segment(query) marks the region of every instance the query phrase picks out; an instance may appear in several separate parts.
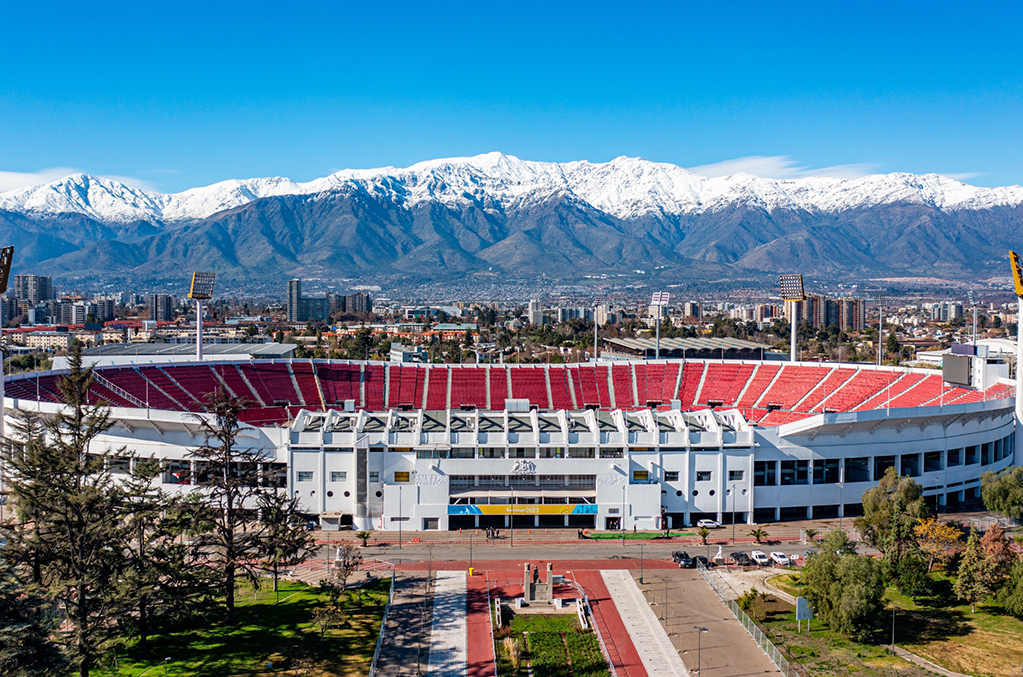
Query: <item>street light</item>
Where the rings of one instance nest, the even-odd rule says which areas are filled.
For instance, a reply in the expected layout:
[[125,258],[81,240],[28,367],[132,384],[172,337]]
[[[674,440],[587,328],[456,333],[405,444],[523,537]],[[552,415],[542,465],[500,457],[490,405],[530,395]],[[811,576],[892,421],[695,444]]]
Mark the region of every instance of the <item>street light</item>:
[[805,292],[803,282],[802,274],[781,274],[780,281],[781,294],[784,302],[791,302],[790,333],[791,337],[790,358],[790,362],[797,362],[797,340],[796,303],[801,302],[805,299]]
[[190,289],[187,296],[195,301],[196,315],[196,361],[203,361],[202,322],[202,301],[212,298],[216,273],[208,272],[193,272]]
[[733,482],[732,489],[732,540],[732,545],[734,545],[735,539],[735,496],[736,486]]
[[977,340],[977,315],[978,311],[974,292],[972,289],[968,291],[968,301],[972,307],[973,313],[972,338],[972,345],[976,348]]
[[1015,407],[1014,411],[1015,417],[1015,431],[1016,458],[1018,462],[1023,446],[1023,397],[1019,396],[1023,388],[1023,375],[1021,375],[1021,367],[1023,367],[1023,272],[1019,255],[1014,251],[1010,251],[1009,255],[1018,305],[1017,316],[1017,346],[1015,384],[1016,388]]
[[668,304],[670,297],[670,293],[666,292],[654,292],[651,301],[651,305],[657,308],[656,328],[655,359],[660,360],[660,328],[662,312],[662,308]]
[[167,664],[172,657],[166,657],[164,660],[164,669],[165,677],[167,677]]
[[692,626],[692,628],[698,631],[698,663],[697,667],[696,672],[700,672],[702,667],[701,662],[701,654],[702,634],[709,632],[708,628],[705,626]]

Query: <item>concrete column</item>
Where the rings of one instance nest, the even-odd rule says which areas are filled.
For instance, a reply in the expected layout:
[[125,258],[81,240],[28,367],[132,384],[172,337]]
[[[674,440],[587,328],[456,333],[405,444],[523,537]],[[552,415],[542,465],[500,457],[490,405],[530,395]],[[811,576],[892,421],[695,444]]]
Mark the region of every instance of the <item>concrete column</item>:
[[1023,368],[1023,320],[1023,298],[1018,298],[1017,328],[1017,342],[1015,391],[1015,444],[1014,465],[1023,465]]

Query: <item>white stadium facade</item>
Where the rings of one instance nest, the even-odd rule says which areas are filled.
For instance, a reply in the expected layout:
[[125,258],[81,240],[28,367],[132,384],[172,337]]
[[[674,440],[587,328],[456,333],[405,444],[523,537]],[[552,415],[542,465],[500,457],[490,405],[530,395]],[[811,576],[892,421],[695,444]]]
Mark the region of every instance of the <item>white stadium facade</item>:
[[[375,362],[308,360],[181,361],[96,367],[91,399],[109,404],[116,425],[96,443],[108,449],[126,448],[167,462],[161,483],[168,490],[189,491],[197,469],[189,460],[189,450],[204,442],[197,422],[209,393],[219,388],[248,401],[241,441],[281,471],[281,489],[299,497],[303,509],[327,528],[441,530],[473,527],[647,529],[689,526],[704,518],[749,523],[859,515],[861,495],[891,466],[919,480],[930,502],[945,507],[978,496],[981,474],[1023,462],[1023,450],[1015,442],[1015,386],[1002,362],[968,354],[966,361],[947,372],[846,364],[810,364],[721,359],[639,360],[566,365],[404,365]],[[52,413],[59,405],[58,371],[9,377],[5,384],[8,426],[12,408]]]

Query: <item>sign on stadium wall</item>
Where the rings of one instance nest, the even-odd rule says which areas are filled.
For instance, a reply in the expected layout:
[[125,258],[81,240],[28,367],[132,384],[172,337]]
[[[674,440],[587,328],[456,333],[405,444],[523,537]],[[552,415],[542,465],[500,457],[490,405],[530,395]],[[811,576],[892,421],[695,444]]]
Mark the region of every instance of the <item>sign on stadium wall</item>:
[[510,514],[521,515],[598,515],[598,506],[590,504],[580,504],[572,505],[564,504],[542,505],[507,504],[503,505],[448,505],[448,515],[506,515]]

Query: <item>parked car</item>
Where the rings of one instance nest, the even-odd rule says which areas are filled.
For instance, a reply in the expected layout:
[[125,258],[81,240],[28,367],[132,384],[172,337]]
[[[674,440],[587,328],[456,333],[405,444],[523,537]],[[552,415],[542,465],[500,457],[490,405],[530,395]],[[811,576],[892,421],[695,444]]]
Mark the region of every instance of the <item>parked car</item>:
[[802,556],[797,553],[792,553],[794,554],[789,554],[788,556],[792,564],[795,565],[797,560],[801,559]]
[[790,559],[782,552],[778,551],[774,551],[770,553],[770,557],[771,561],[780,566],[790,566],[791,564]]
[[750,554],[750,558],[756,565],[761,566],[766,566],[770,564],[770,560],[764,551],[760,550],[753,550]]
[[816,554],[816,550],[812,549],[808,549],[804,551],[803,555],[803,559],[805,560]]
[[751,566],[752,562],[749,556],[744,552],[732,552],[729,557],[732,562],[740,566]]
[[697,522],[697,527],[699,528],[716,529],[722,527],[719,521],[708,519],[702,519]]
[[319,526],[319,522],[312,520],[308,520],[304,525],[304,529],[307,531],[311,531],[316,530]]
[[679,568],[694,568],[695,566],[694,560],[690,557],[687,554],[683,553],[683,557],[678,560]]
[[672,553],[672,562],[678,563],[681,559],[690,557],[685,551],[676,551]]
[[694,567],[698,564],[702,564],[705,568],[709,568],[715,565],[706,557],[704,556],[697,556],[694,558]]

